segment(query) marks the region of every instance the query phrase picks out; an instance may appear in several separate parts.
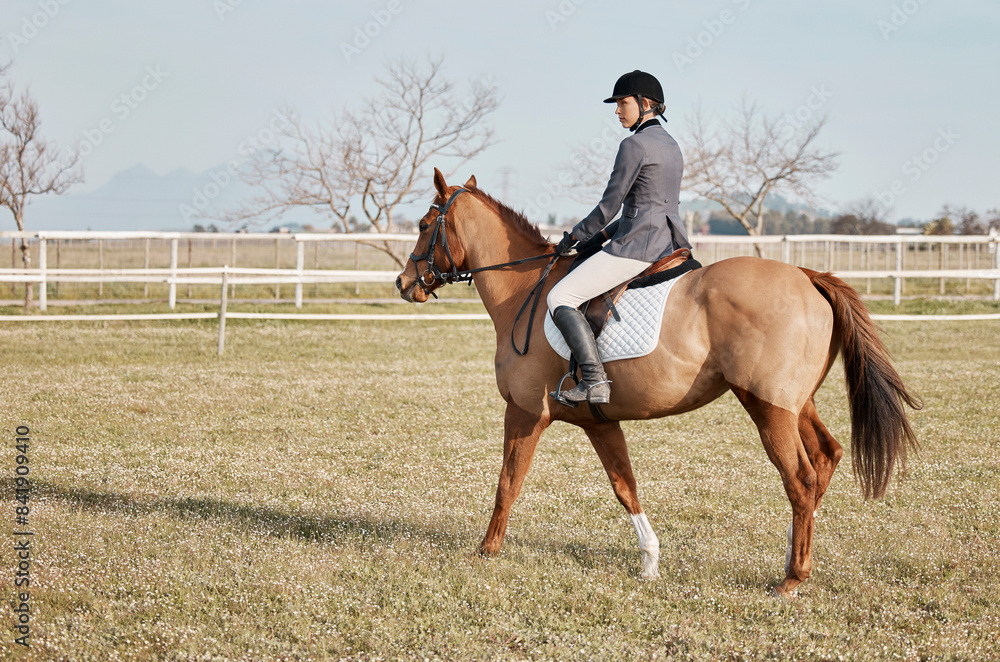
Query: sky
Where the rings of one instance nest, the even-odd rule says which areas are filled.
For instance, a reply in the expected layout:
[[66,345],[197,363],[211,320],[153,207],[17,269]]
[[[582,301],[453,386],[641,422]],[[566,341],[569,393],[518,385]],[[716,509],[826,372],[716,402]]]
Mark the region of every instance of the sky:
[[141,163],[160,175],[181,168],[201,173],[241,156],[240,147],[249,137],[264,135],[277,109],[292,106],[308,121],[323,120],[377,92],[375,79],[392,59],[443,56],[446,74],[458,83],[485,79],[497,87],[503,102],[491,118],[498,142],[464,168],[457,178],[475,174],[480,185],[538,221],[550,214],[577,218],[595,204],[572,201],[561,188],[558,175],[578,145],[610,143],[609,170],[617,141],[629,134],[613,122],[613,105],[603,103],[619,75],[637,68],[655,74],[664,86],[669,130],[683,146],[693,105],[724,118],[744,95],[791,124],[829,116],[818,145],[841,153],[839,170],[815,188],[824,207],[834,210],[873,195],[892,219],[929,219],[946,202],[982,211],[999,206],[1000,130],[994,118],[1000,105],[1000,4],[994,0],[855,0],[817,2],[742,0],[630,3],[601,0],[520,0],[486,4],[424,0],[356,0],[349,2],[238,0],[174,0],[170,2],[98,0],[4,0],[0,13],[0,62],[13,61],[9,74],[16,85],[27,86],[40,105],[44,135],[60,145],[81,147],[86,180],[70,193],[97,189],[119,172]]

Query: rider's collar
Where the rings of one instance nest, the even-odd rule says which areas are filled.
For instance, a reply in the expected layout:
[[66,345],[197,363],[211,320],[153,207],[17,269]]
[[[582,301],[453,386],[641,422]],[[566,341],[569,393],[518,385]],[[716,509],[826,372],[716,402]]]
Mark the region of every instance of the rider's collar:
[[635,132],[638,133],[651,126],[656,125],[660,125],[659,121],[655,117],[645,121],[637,128]]

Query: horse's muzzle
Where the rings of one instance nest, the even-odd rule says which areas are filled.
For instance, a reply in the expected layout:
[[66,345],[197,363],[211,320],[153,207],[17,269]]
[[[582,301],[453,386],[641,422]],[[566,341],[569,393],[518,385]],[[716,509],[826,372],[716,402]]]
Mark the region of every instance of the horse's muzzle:
[[427,295],[419,285],[416,279],[412,280],[407,276],[405,280],[409,282],[404,283],[405,272],[399,275],[395,282],[396,287],[399,292],[402,299],[410,303],[423,303],[428,299]]

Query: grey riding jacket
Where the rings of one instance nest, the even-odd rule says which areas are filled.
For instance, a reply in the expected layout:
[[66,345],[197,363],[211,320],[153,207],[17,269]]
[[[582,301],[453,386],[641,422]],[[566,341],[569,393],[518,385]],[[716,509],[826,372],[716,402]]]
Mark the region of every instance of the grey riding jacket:
[[621,142],[607,187],[599,204],[572,229],[573,237],[582,242],[588,240],[609,224],[621,208],[622,214],[619,224],[610,242],[605,245],[603,250],[613,255],[652,263],[668,255],[678,248],[691,248],[690,243],[683,226],[679,221],[678,201],[683,170],[683,158],[678,144],[655,118],[646,122],[633,134]]

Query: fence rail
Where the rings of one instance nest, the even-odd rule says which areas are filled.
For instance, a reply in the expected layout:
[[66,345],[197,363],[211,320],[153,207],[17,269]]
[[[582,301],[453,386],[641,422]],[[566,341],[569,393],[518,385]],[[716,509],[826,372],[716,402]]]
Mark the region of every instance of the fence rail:
[[[122,283],[167,284],[169,308],[175,309],[178,285],[219,285],[225,276],[230,285],[295,285],[295,306],[303,307],[303,285],[331,283],[393,283],[398,271],[360,269],[356,255],[354,269],[306,269],[306,246],[318,248],[320,243],[366,245],[396,242],[410,244],[416,242],[416,234],[331,234],[327,233],[267,234],[233,234],[162,232],[91,232],[41,231],[37,232],[0,232],[0,240],[10,239],[13,253],[15,240],[36,244],[38,268],[26,269],[15,267],[0,269],[1,283],[29,283],[39,285],[38,304],[43,313],[47,308],[49,283]],[[831,271],[842,278],[867,280],[878,279],[890,279],[893,283],[893,299],[899,305],[906,278],[939,278],[943,294],[946,280],[993,281],[992,300],[1000,300],[1000,236],[909,236],[794,235],[750,237],[696,235],[691,238],[700,261],[707,263],[753,250],[754,245],[767,248],[767,256],[788,263]],[[276,262],[280,242],[295,246],[295,268],[236,267],[232,266],[184,267],[179,264],[179,242],[188,241],[189,263],[191,246],[194,241],[231,243],[234,260],[237,242],[274,242]],[[59,242],[97,242],[102,264],[104,241],[144,240],[146,265],[142,268],[63,268],[57,259],[57,268],[49,268],[49,244],[54,241],[58,252]],[[151,241],[170,242],[169,266],[149,267],[149,245]],[[948,254],[958,246],[958,268],[951,268],[956,258]]]

